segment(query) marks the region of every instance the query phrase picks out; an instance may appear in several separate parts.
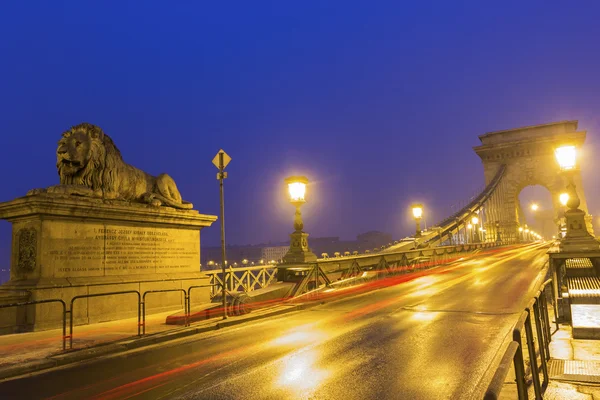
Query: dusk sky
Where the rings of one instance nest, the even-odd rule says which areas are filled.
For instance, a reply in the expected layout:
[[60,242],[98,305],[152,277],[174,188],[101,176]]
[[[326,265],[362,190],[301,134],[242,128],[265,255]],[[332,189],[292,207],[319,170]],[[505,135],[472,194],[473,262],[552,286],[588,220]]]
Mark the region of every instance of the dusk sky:
[[[600,3],[596,1],[559,2],[539,1],[496,2],[418,1],[253,1],[164,1],[114,2],[4,1],[0,13],[0,126],[2,130],[0,202],[23,196],[30,189],[58,184],[55,162],[56,144],[64,130],[83,121],[98,125],[112,138],[128,163],[153,174],[168,173],[174,178],[184,199],[192,202],[199,213],[219,214],[218,180],[211,159],[221,147],[232,157],[225,186],[227,242],[234,245],[286,240],[292,229],[293,209],[285,197],[283,179],[289,175],[305,175],[312,181],[303,211],[306,231],[313,236],[338,236],[346,240],[368,230],[381,230],[402,238],[414,230],[407,208],[414,201],[424,202],[429,225],[448,216],[452,205],[467,199],[484,185],[481,162],[472,149],[485,132],[576,118],[588,137],[581,164],[590,213],[600,216],[600,189],[598,183],[600,139]],[[9,264],[10,224],[0,224],[0,267]],[[203,231],[202,245],[219,244],[219,223]]]

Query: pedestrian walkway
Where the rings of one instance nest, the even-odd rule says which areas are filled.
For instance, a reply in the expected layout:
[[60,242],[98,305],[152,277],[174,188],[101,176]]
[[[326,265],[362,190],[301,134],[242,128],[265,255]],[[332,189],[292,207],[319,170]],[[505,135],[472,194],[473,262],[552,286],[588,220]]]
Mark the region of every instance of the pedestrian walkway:
[[562,324],[558,332],[553,335],[553,339],[550,344],[551,360],[549,373],[551,381],[544,397],[548,399],[564,400],[577,399],[595,400],[600,399],[600,340],[573,339],[571,326]]
[[[56,329],[42,331],[4,335],[0,336],[0,369],[14,365],[42,359],[51,356],[64,353],[62,345],[62,329]],[[77,326],[74,327],[73,351],[79,350],[137,336],[137,318],[131,318],[108,322]],[[146,316],[146,334],[153,334],[169,330],[173,330],[173,326],[165,324],[165,320],[173,311]],[[67,340],[67,348],[70,341]]]
[[[556,330],[556,325],[552,323],[552,340],[549,347],[551,359],[548,364],[548,371],[550,380],[543,399],[556,400],[600,400],[600,340],[593,340],[573,339],[572,328],[569,324],[558,324],[560,329]],[[500,397],[501,400],[518,399],[514,371],[512,368],[506,377]],[[529,385],[529,399],[535,399],[533,385]],[[554,320],[553,310],[549,309],[550,321]],[[524,351],[527,359],[527,350],[525,346]],[[528,367],[528,359],[525,366]],[[527,368],[529,374],[532,372]]]

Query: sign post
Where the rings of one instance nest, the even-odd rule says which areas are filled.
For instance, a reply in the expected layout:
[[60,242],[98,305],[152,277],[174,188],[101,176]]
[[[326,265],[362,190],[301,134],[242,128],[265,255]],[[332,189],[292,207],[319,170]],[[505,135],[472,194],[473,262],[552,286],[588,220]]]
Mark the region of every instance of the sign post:
[[227,319],[227,312],[226,289],[227,285],[226,274],[226,259],[225,236],[224,211],[224,201],[223,180],[227,178],[227,174],[224,170],[231,160],[231,157],[221,149],[213,159],[212,162],[219,170],[217,177],[220,183],[220,209],[221,231],[221,245],[222,267],[222,295],[223,315],[223,319]]

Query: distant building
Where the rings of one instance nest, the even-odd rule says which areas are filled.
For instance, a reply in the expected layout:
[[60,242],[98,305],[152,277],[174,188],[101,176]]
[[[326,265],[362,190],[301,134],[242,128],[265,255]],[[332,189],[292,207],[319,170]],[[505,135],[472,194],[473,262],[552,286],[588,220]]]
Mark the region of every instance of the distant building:
[[290,247],[289,245],[285,246],[271,246],[262,248],[262,254],[261,258],[266,262],[273,260],[278,261],[282,260],[285,255],[288,251]]
[[391,234],[381,232],[377,231],[370,231],[365,233],[357,235],[357,241],[361,244],[365,246],[370,247],[369,246],[374,248],[383,246],[393,242],[393,238]]
[[[308,237],[309,247],[319,258],[323,252],[332,257],[336,251],[341,253],[357,251],[362,253],[366,250],[372,250],[387,245],[393,241],[391,234],[377,231],[371,231],[358,235],[356,241],[341,241],[339,237]],[[229,264],[237,263],[239,267],[242,266],[242,261],[247,260],[249,266],[254,262],[257,266],[263,259],[265,264],[272,260],[279,262],[289,250],[289,242],[274,243],[254,245],[230,245],[226,247],[226,258]],[[202,270],[215,269],[221,262],[221,246],[213,246],[201,248],[201,256]],[[214,265],[209,267],[210,260]]]
[[[235,262],[240,263],[245,259],[249,262],[258,262],[262,257],[262,253],[263,245],[230,246],[226,246],[226,260],[231,263]],[[213,247],[203,247],[201,250],[201,263],[203,267],[202,270],[211,261],[221,264],[221,246],[215,246]]]

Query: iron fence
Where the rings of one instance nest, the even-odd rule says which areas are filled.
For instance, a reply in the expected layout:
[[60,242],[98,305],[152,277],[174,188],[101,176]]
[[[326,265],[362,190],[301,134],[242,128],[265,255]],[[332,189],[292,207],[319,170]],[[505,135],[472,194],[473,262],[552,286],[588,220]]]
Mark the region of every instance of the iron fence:
[[66,338],[67,340],[66,331],[66,305],[64,301],[60,299],[49,299],[45,300],[31,301],[25,302],[0,305],[0,308],[7,308],[24,306],[40,304],[57,302],[61,304],[63,309],[62,316],[62,344],[63,350],[66,350]]
[[91,294],[81,295],[74,296],[71,300],[70,305],[70,309],[64,312],[69,314],[70,321],[69,326],[69,348],[72,349],[73,335],[73,312],[74,304],[75,300],[83,298],[89,298],[105,296],[113,295],[128,294],[137,294],[138,300],[138,321],[137,326],[138,336],[141,336],[140,330],[141,310],[141,296],[139,291],[133,290],[128,291],[112,292]]
[[[542,285],[521,315],[512,332],[512,340],[504,354],[502,359],[490,383],[484,396],[484,400],[494,400],[499,398],[505,380],[510,368],[512,361],[515,373],[518,396],[518,400],[528,400],[529,396],[528,391],[522,340],[524,330],[531,370],[532,382],[536,399],[542,399],[549,381],[547,364],[550,358],[549,345],[552,336],[547,304],[546,287],[553,280],[548,278]],[[537,335],[537,347],[533,332],[534,325]],[[540,381],[540,370],[544,379]],[[555,321],[557,330],[559,323]]]
[[227,285],[226,290],[233,293],[242,291],[247,292],[266,287],[277,278],[277,267],[273,265],[256,266],[237,268],[228,267],[224,280],[222,271],[208,271],[206,272],[209,277],[209,283],[212,287],[210,295],[211,299],[217,295],[222,293],[223,284]]
[[[184,296],[184,306],[185,322],[185,326],[188,326],[188,321],[189,317],[188,312],[188,301],[189,299],[186,290],[180,288],[178,289],[173,289],[151,290],[145,291],[142,296],[141,306],[142,314],[142,335],[145,335],[146,329],[146,311],[145,298],[147,294],[152,293],[177,292],[182,292]],[[138,334],[139,336],[139,329]]]

